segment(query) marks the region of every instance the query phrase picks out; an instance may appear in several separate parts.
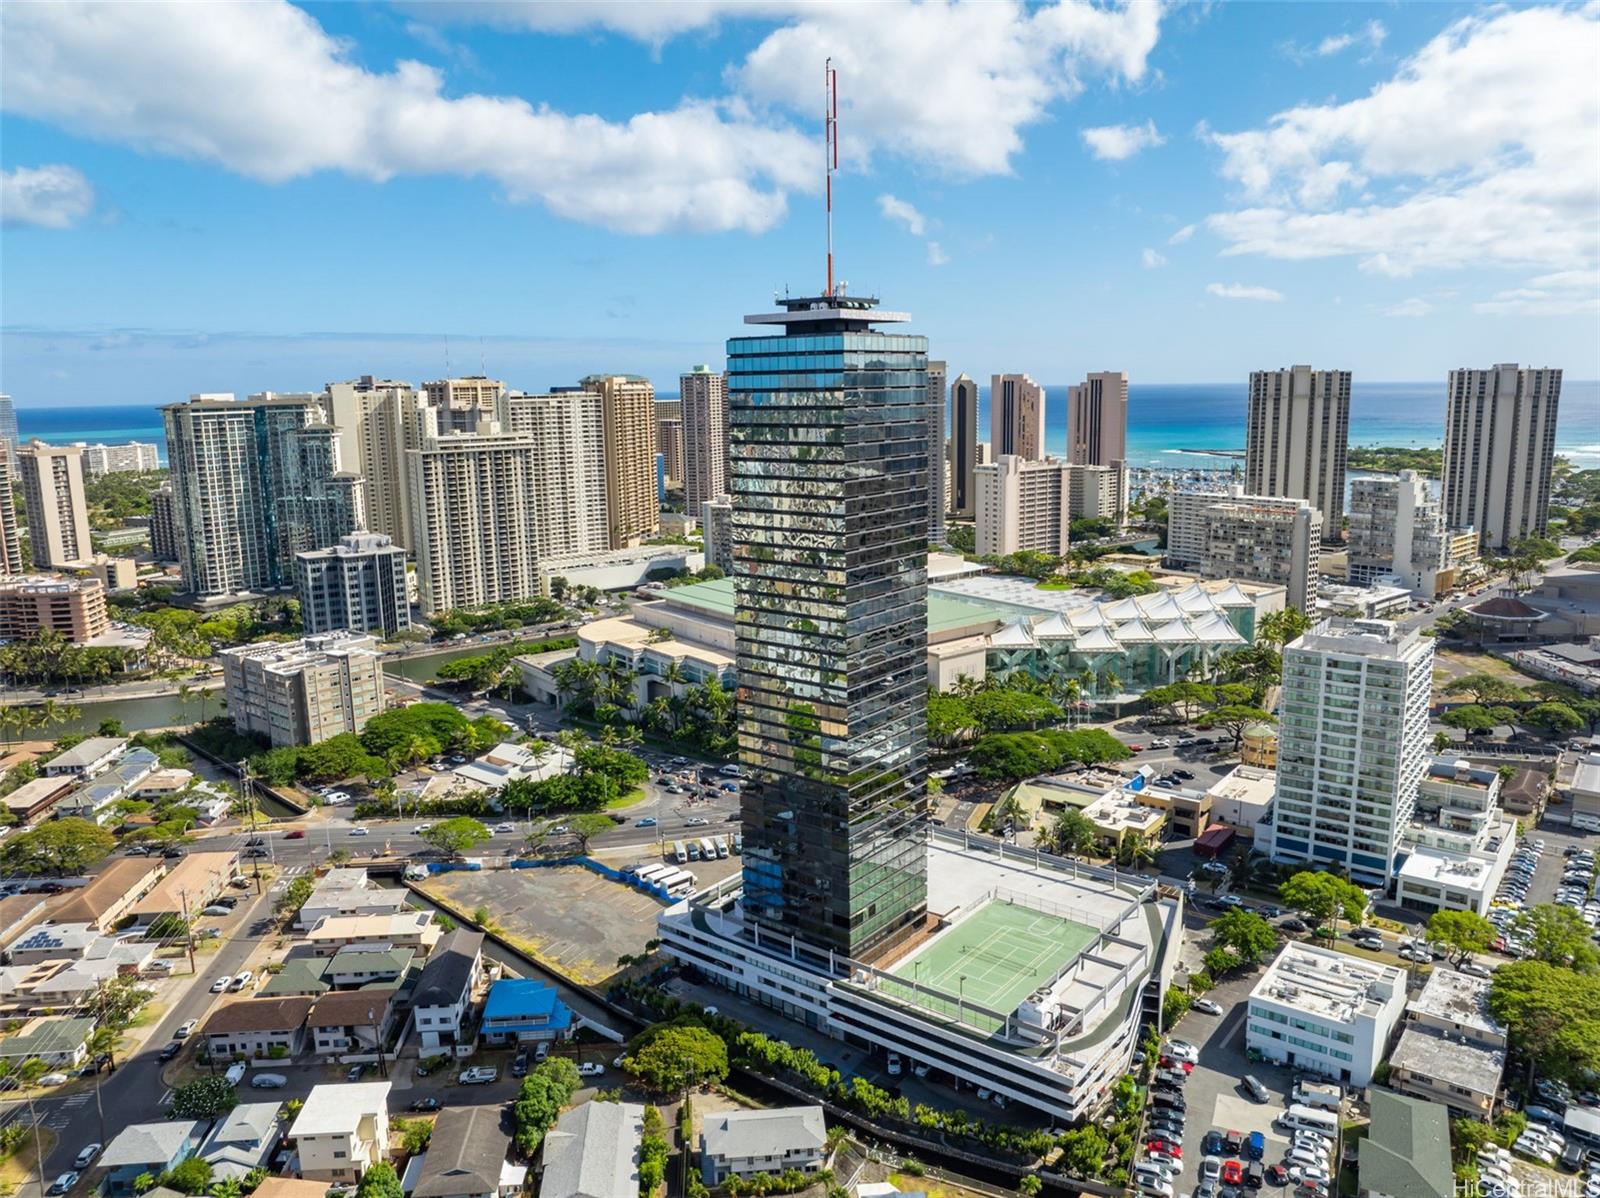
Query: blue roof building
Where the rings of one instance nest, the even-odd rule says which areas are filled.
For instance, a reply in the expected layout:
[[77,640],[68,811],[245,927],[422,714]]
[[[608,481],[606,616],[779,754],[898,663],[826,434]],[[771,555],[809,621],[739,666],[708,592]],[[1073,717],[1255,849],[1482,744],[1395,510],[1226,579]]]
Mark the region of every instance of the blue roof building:
[[502,1044],[550,1041],[568,1036],[572,1029],[572,1011],[558,997],[553,987],[534,979],[502,979],[492,984],[485,1002],[481,1025],[482,1036],[489,1044]]

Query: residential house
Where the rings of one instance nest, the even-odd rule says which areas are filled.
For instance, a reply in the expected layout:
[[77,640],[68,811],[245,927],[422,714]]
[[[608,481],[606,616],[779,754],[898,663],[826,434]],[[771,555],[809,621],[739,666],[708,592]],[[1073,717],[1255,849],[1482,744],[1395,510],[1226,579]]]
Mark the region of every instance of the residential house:
[[1542,771],[1526,767],[1518,768],[1502,789],[1501,796],[1502,807],[1506,813],[1517,816],[1535,815],[1545,804],[1550,788],[1550,776]]
[[328,960],[328,965],[322,974],[322,980],[336,990],[353,990],[376,986],[395,988],[405,981],[416,953],[410,948],[379,949],[363,947],[342,950]]
[[113,859],[85,885],[61,897],[63,901],[51,910],[47,920],[54,925],[82,924],[102,933],[109,932],[121,922],[133,904],[149,892],[167,871],[161,858],[119,857]]
[[1375,1086],[1371,1091],[1371,1120],[1367,1136],[1360,1140],[1358,1151],[1358,1193],[1361,1198],[1454,1198],[1456,1187],[1450,1155],[1449,1114],[1444,1106],[1401,1096]]
[[36,893],[21,893],[0,899],[0,950],[4,949],[12,942],[33,928],[35,924],[53,908],[53,904],[46,905],[46,896]]
[[134,1181],[145,1173],[158,1176],[195,1155],[201,1145],[207,1122],[199,1120],[168,1120],[128,1125],[114,1137],[94,1164],[97,1169],[106,1169],[102,1192],[110,1198],[120,1198],[135,1194]]
[[89,778],[110,766],[130,743],[127,737],[90,737],[43,763],[40,773],[46,777]]
[[640,1147],[643,1134],[643,1105],[592,1101],[564,1112],[544,1140],[539,1190],[540,1198],[638,1198]]
[[[171,769],[159,769],[139,781],[132,790],[132,798],[148,800],[168,799],[184,791],[197,778],[193,772],[187,769],[175,768]],[[197,790],[186,805],[193,806],[206,798],[209,792]],[[223,804],[228,804],[230,800],[222,799]]]
[[97,929],[85,923],[40,925],[13,944],[7,954],[8,963],[16,965],[26,965],[55,960],[75,960],[84,956],[106,939]]
[[366,871],[360,868],[340,867],[331,870],[320,879],[297,915],[296,927],[308,931],[325,918],[396,914],[406,910],[408,895],[405,890],[379,887],[371,883]]
[[394,1014],[395,991],[390,988],[328,993],[318,1000],[307,1020],[312,1049],[319,1056],[342,1054],[372,1054],[389,1043]]
[[70,778],[39,777],[28,781],[0,798],[1,802],[15,824],[28,825],[39,823],[71,791],[73,784]]
[[703,1179],[708,1186],[720,1185],[731,1176],[747,1177],[759,1173],[778,1174],[790,1169],[811,1172],[821,1169],[826,1153],[826,1129],[822,1107],[814,1106],[725,1112],[705,1115],[700,1145]]
[[287,958],[278,972],[269,975],[265,983],[258,992],[258,997],[281,997],[295,995],[316,998],[332,989],[324,975],[334,959],[303,956]]
[[96,1020],[86,1017],[52,1017],[33,1020],[16,1033],[0,1040],[0,1059],[15,1065],[36,1057],[48,1065],[72,1068],[82,1065],[88,1055],[88,1043],[95,1030]]
[[563,1039],[571,1032],[572,1012],[557,996],[553,987],[536,979],[500,979],[490,987],[484,1006],[480,1027],[481,1036],[489,1044],[501,1045]]
[[315,956],[334,956],[347,947],[356,946],[374,948],[408,947],[420,954],[430,953],[442,932],[429,913],[408,909],[390,914],[322,917],[304,937]]
[[502,1110],[501,1106],[476,1106],[472,1107],[446,1107],[438,1116],[411,1198],[501,1198],[506,1180],[508,1137],[501,1128]]
[[481,974],[483,933],[458,928],[442,938],[424,968],[413,999],[413,1019],[424,1051],[456,1044],[471,1006],[472,993]]
[[290,1129],[289,1138],[295,1143],[301,1178],[326,1182],[357,1181],[371,1165],[385,1159],[388,1141],[388,1099],[392,1084],[385,1081],[315,1085]]
[[232,1178],[241,1179],[256,1167],[267,1168],[271,1157],[282,1137],[278,1116],[282,1108],[280,1102],[260,1102],[237,1105],[212,1128],[197,1154],[212,1164],[212,1182]]
[[159,768],[159,761],[156,754],[146,748],[136,748],[126,752],[109,768],[86,780],[56,805],[55,814],[57,818],[74,817],[102,823],[108,808],[119,800],[131,797],[140,783]]
[[58,1007],[76,1007],[86,1002],[109,980],[119,975],[138,976],[155,956],[156,945],[145,942],[103,942],[94,946],[94,951],[34,981],[29,990],[32,1001],[41,1006]]
[[222,893],[235,873],[238,857],[237,851],[198,851],[188,853],[143,897],[131,907],[130,912],[139,926],[151,926],[166,917],[184,919],[200,911]]
[[224,1059],[237,1056],[253,1059],[287,1060],[298,1056],[305,1048],[305,1027],[314,1003],[309,998],[293,996],[243,999],[225,1004],[215,1010],[202,1028],[212,1057]]

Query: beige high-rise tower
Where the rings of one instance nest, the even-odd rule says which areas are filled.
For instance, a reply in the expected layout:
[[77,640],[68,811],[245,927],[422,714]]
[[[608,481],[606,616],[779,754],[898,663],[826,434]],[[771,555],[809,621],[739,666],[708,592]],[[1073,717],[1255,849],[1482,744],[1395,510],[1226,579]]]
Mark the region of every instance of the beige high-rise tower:
[[408,450],[419,602],[426,614],[526,599],[540,594],[536,523],[538,508],[534,478],[534,440],[529,436],[463,433],[434,438],[419,449]]
[[1316,370],[1305,364],[1286,369],[1252,372],[1250,378],[1246,436],[1245,492],[1249,495],[1306,499],[1319,510],[1326,539],[1343,541],[1342,529],[1351,383],[1350,371]]
[[690,512],[728,492],[730,483],[728,456],[728,405],[725,376],[704,365],[698,365],[680,376],[684,450],[684,484],[686,507]]
[[1068,423],[1069,459],[1073,465],[1107,466],[1126,459],[1126,443],[1128,388],[1127,374],[1121,372],[1101,372],[1088,374],[1085,382],[1068,388]]
[[36,440],[18,450],[19,475],[28,517],[30,549],[35,569],[55,569],[86,566],[93,555],[82,469],[82,448],[75,446],[53,446]]
[[364,479],[366,529],[386,536],[403,548],[411,547],[411,526],[408,490],[405,477],[406,449],[419,447],[425,430],[430,436],[437,426],[426,400],[407,383],[364,376],[354,381],[327,385],[324,401],[332,424],[338,428],[341,465]]
[[437,412],[437,431],[440,435],[477,431],[480,424],[495,418],[497,405],[506,388],[504,383],[480,375],[424,382],[423,388],[427,404]]
[[684,477],[685,445],[684,422],[680,417],[657,418],[657,447],[662,459],[664,476],[668,484],[682,484]]
[[991,419],[990,460],[996,460],[1004,455],[1014,455],[1030,461],[1044,458],[1045,434],[1045,390],[1025,374],[992,375],[990,402]]
[[590,375],[581,380],[583,388],[601,396],[607,471],[607,503],[611,549],[632,548],[659,530],[659,501],[656,482],[657,432],[653,388],[648,379],[628,375]]
[[0,444],[0,575],[21,574],[23,569],[18,523],[16,518],[10,460],[6,450],[8,444]]
[[1443,463],[1443,510],[1446,524],[1453,527],[1475,526],[1486,548],[1506,548],[1522,538],[1543,536],[1546,532],[1562,371],[1555,368],[1521,368],[1512,362],[1484,370],[1463,368],[1449,372]]
[[506,399],[508,431],[532,439],[535,530],[539,559],[603,552],[609,548],[603,420],[600,395],[572,387],[547,394],[509,393]]

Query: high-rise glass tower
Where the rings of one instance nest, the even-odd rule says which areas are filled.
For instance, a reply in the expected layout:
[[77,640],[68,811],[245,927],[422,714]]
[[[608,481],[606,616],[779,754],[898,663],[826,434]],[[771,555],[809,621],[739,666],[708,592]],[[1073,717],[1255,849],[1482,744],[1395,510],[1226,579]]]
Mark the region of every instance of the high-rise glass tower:
[[740,752],[749,775],[744,791],[743,910],[764,929],[789,934],[815,948],[869,961],[915,927],[926,914],[926,545],[928,532],[927,343],[924,337],[880,332],[874,325],[908,320],[906,314],[875,311],[875,299],[838,295],[781,301],[782,312],[745,317],[746,323],[776,328],[728,341]]

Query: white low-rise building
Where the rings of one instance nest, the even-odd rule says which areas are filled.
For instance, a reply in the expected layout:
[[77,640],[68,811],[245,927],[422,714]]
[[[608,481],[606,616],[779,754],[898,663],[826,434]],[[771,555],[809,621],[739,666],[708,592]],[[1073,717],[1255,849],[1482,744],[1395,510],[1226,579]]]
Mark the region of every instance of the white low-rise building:
[[1353,1086],[1367,1086],[1384,1057],[1393,1032],[1402,1015],[1406,998],[1406,975],[1403,969],[1298,941],[1285,946],[1249,995],[1246,1045],[1269,1060],[1337,1079]]
[[389,915],[405,912],[407,908],[407,891],[375,886],[369,879],[365,869],[342,867],[331,870],[320,879],[298,914],[296,922],[300,929],[314,928],[325,918]]
[[704,1117],[701,1141],[702,1171],[706,1186],[722,1185],[730,1176],[749,1177],[763,1172],[774,1176],[790,1170],[813,1172],[821,1168],[826,1155],[826,1127],[822,1107],[813,1105],[800,1107],[711,1113]]
[[310,1180],[351,1183],[360,1179],[371,1165],[386,1159],[388,1143],[388,1104],[391,1082],[372,1082],[315,1085],[288,1132],[298,1154],[300,1177]]
[[[946,913],[943,923],[915,949],[882,968],[813,950],[799,941],[759,930],[744,912],[738,874],[661,912],[657,930],[667,955],[697,968],[709,981],[839,1039],[903,1060],[1065,1122],[1101,1109],[1116,1078],[1129,1067],[1142,1018],[1154,1012],[1176,968],[1181,931],[1181,900],[1159,895],[1152,879],[1109,871],[1030,850],[973,840],[935,828],[928,841],[928,910]],[[983,970],[983,984],[958,976],[964,951],[1016,933],[1019,920],[1042,950]]]
[[1419,911],[1462,910],[1486,915],[1516,847],[1515,824],[1504,815],[1498,804],[1501,782],[1498,771],[1455,759],[1438,759],[1431,763],[1420,780],[1414,817],[1401,834],[1402,855],[1396,857],[1395,898],[1402,906]]

